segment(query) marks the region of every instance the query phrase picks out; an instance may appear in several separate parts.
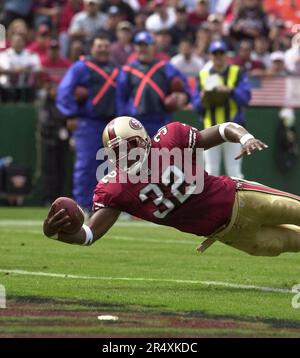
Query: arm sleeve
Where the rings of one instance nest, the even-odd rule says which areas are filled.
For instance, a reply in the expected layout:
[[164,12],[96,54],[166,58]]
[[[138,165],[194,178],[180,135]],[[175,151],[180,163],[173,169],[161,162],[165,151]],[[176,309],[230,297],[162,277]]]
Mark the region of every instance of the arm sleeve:
[[186,148],[194,150],[195,148],[200,147],[200,131],[197,129],[187,124],[186,124],[179,122],[174,122],[167,125],[167,127],[168,131],[170,131],[170,135],[172,138],[172,145],[173,147],[177,147],[182,149]]
[[110,203],[109,196],[105,189],[105,184],[100,181],[97,185],[95,191],[94,190],[93,203],[93,209],[92,207],[93,212],[95,212],[102,208],[109,207],[110,207]]
[[130,87],[129,89],[128,78],[128,74],[122,69],[119,74],[117,81],[116,94],[116,99],[117,115],[120,116],[128,114],[129,107]]
[[78,105],[75,99],[74,94],[75,87],[80,84],[82,78],[84,66],[83,62],[78,61],[68,69],[66,73],[58,87],[57,92],[56,103],[57,107],[62,114],[67,117],[76,117],[78,110]]
[[251,99],[251,87],[248,76],[246,74],[241,72],[239,76],[238,82],[232,93],[232,98],[236,101],[239,106],[247,106]]

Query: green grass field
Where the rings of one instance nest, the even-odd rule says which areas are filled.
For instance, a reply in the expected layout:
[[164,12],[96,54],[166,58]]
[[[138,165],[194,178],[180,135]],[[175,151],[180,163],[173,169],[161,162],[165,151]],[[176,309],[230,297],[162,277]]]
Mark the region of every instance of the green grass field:
[[[0,284],[5,286],[7,295],[7,309],[0,309],[0,337],[23,336],[92,336],[138,337],[261,336],[281,336],[300,337],[300,309],[293,308],[291,304],[294,293],[290,292],[293,285],[300,283],[300,254],[285,254],[276,258],[253,257],[217,243],[201,255],[194,250],[200,241],[197,237],[181,233],[170,228],[157,226],[140,221],[121,221],[98,242],[91,247],[77,247],[49,240],[42,235],[42,220],[46,213],[45,209],[13,209],[1,208],[0,213]],[[119,321],[98,321],[97,316],[107,314],[119,316]]]

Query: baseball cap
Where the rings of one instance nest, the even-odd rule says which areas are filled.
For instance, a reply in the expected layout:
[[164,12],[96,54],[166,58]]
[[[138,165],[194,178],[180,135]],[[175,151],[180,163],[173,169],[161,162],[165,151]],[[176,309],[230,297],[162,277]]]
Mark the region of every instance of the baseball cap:
[[139,43],[144,43],[148,45],[150,45],[154,43],[154,39],[151,33],[144,31],[136,34],[134,38],[134,43],[138,44]]
[[132,26],[130,22],[126,21],[122,21],[118,23],[117,27],[117,31],[121,30],[125,30],[132,31]]
[[181,3],[179,4],[175,7],[175,11],[181,13],[186,13],[187,11],[187,9],[185,5]]
[[218,51],[225,52],[227,52],[227,47],[225,43],[221,41],[214,41],[216,42],[212,42],[209,47],[208,52],[210,53],[214,53]]
[[117,6],[113,5],[109,7],[107,13],[108,15],[112,16],[116,15],[120,13],[120,9]]
[[284,52],[280,51],[277,51],[273,52],[270,56],[270,58],[272,62],[275,61],[280,61],[284,62],[285,56]]

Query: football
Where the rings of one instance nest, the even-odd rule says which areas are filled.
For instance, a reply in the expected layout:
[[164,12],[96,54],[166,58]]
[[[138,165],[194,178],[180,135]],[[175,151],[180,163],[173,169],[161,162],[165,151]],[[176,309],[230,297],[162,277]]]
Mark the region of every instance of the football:
[[175,77],[170,81],[169,85],[169,89],[170,93],[177,92],[184,92],[184,83],[181,78],[177,77]]
[[73,234],[78,232],[82,226],[84,222],[84,215],[83,211],[78,205],[75,201],[67,197],[60,197],[54,201],[52,205],[55,213],[62,209],[66,210],[71,219],[71,225],[67,228],[61,231],[61,232],[69,234]]

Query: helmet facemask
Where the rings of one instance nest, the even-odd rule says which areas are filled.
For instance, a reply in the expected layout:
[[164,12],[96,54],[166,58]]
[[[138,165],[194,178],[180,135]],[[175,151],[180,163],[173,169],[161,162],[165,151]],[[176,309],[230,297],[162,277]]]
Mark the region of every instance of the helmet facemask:
[[122,139],[121,137],[117,137],[109,141],[107,150],[108,160],[120,170],[127,173],[131,175],[137,174],[140,172],[143,165],[147,159],[150,152],[150,148],[151,144],[149,137],[145,139],[139,136],[135,136],[127,139]]

